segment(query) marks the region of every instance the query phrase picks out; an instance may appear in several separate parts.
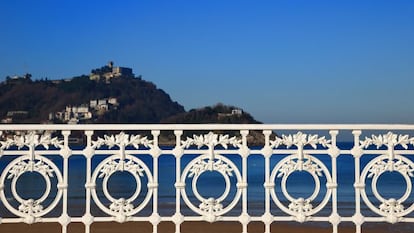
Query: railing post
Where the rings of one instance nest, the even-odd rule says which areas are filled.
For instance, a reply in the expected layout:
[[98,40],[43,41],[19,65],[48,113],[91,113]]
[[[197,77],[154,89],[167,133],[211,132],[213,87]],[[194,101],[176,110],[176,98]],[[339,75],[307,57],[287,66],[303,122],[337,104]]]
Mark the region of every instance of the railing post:
[[274,184],[273,181],[270,181],[270,158],[272,155],[272,149],[270,146],[270,136],[272,132],[269,130],[264,130],[263,133],[265,137],[265,142],[264,147],[262,153],[264,155],[265,159],[265,182],[264,186],[265,190],[265,212],[263,216],[262,215],[262,220],[265,225],[265,233],[270,233],[271,231],[271,224],[273,221],[273,217],[270,211],[270,191],[274,188]]
[[331,146],[328,151],[329,155],[331,156],[332,164],[332,183],[326,185],[328,189],[332,189],[332,212],[329,220],[333,227],[333,233],[337,233],[338,231],[338,226],[341,222],[341,218],[338,213],[338,203],[337,188],[338,184],[337,177],[337,158],[340,154],[340,152],[337,146],[337,136],[339,132],[338,130],[333,130],[329,131],[329,132],[331,136]]
[[247,160],[250,153],[248,148],[247,141],[247,136],[250,132],[247,130],[241,130],[240,133],[242,137],[242,148],[239,150],[242,157],[242,182],[240,185],[239,183],[237,188],[242,189],[242,213],[239,218],[240,223],[241,221],[242,227],[242,231],[243,233],[247,233],[247,228],[250,221],[250,217],[248,213],[248,206],[247,189],[248,185],[247,174],[248,167]]
[[58,185],[58,188],[63,189],[63,202],[62,213],[59,219],[59,222],[62,226],[62,233],[66,233],[68,224],[72,221],[68,214],[68,177],[69,165],[68,161],[70,156],[71,156],[71,151],[69,145],[69,136],[71,132],[69,131],[62,131],[62,134],[64,138],[64,146],[60,151],[60,153],[63,158],[63,183]]
[[85,185],[86,193],[86,204],[85,213],[82,218],[82,222],[84,223],[85,227],[85,233],[90,233],[90,227],[93,222],[94,222],[94,218],[91,214],[91,189],[95,189],[95,184],[91,182],[92,167],[91,162],[93,154],[94,156],[94,151],[92,147],[92,139],[93,131],[85,131],[85,134],[87,138],[87,144],[85,149],[83,153],[86,158],[86,181]]
[[158,168],[159,170],[158,161],[159,157],[161,153],[160,149],[158,145],[158,138],[160,134],[160,131],[156,130],[152,130],[153,140],[153,146],[150,151],[151,154],[153,158],[153,180],[151,185],[150,183],[148,188],[153,189],[153,212],[151,216],[150,217],[150,222],[152,223],[153,227],[153,233],[157,233],[158,231],[158,224],[159,224],[161,220],[158,211]]
[[185,184],[181,181],[181,158],[184,152],[181,146],[181,137],[184,131],[180,130],[174,130],[174,132],[176,140],[175,147],[173,151],[173,155],[175,156],[176,164],[176,172],[175,170],[176,177],[175,186],[176,190],[175,213],[172,217],[172,221],[174,222],[175,226],[175,233],[180,233],[181,231],[180,227],[181,225],[184,221],[184,217],[181,213],[181,189],[185,188]]
[[361,189],[365,189],[365,184],[361,183],[360,176],[360,169],[361,171],[360,164],[360,159],[363,154],[363,151],[360,146],[360,142],[359,138],[362,132],[359,130],[355,130],[351,132],[354,136],[354,146],[351,152],[354,157],[355,161],[355,181],[354,185],[355,191],[355,213],[353,217],[353,221],[356,227],[356,233],[361,233],[361,227],[364,222],[364,217],[361,213]]

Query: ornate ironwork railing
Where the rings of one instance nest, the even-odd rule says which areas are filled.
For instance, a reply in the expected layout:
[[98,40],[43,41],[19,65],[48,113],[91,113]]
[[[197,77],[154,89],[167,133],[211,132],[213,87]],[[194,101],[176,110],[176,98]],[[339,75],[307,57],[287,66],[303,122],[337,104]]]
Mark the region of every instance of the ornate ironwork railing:
[[412,191],[412,182],[414,175],[414,125],[264,125],[0,125],[0,223],[15,223],[58,222],[62,227],[62,232],[67,232],[67,225],[74,222],[83,223],[88,233],[93,222],[111,222],[144,221],[153,224],[153,232],[157,232],[159,223],[166,221],[175,223],[176,232],[180,232],[180,225],[187,221],[226,221],[239,222],[246,233],[249,222],[263,222],[266,233],[270,232],[270,225],[274,222],[323,222],[331,224],[333,233],[337,233],[339,224],[348,222],[355,225],[355,232],[362,232],[362,225],[371,222],[397,223],[402,222],[414,223],[414,195]]

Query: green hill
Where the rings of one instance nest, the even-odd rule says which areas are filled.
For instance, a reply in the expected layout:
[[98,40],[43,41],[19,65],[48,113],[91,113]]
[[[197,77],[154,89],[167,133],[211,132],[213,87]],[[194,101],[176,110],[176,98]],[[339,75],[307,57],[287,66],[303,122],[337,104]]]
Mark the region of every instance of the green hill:
[[[89,76],[79,76],[67,81],[63,80],[55,81],[45,80],[31,81],[30,79],[10,80],[3,82],[0,86],[0,117],[4,120],[13,120],[8,123],[38,123],[50,121],[57,123],[66,123],[64,119],[59,119],[58,115],[64,115],[67,107],[75,108],[82,107],[88,107],[91,113],[92,117],[83,117],[79,123],[158,123],[163,119],[181,113],[185,112],[184,107],[176,102],[172,101],[169,95],[162,90],[157,88],[153,83],[143,80],[139,77],[123,77],[113,78],[110,82],[90,80]],[[109,107],[102,104],[96,108],[91,107],[91,101],[101,102],[103,103],[109,99],[115,99],[117,103]],[[69,117],[76,117],[73,111]]]
[[106,66],[92,70],[90,76],[84,75],[65,80],[32,80],[30,73],[20,77],[6,77],[6,81],[0,83],[0,119],[2,123],[138,123],[211,123],[234,124],[248,124],[259,123],[251,115],[236,107],[220,104],[210,107],[195,109],[186,112],[183,106],[172,100],[168,94],[154,84],[134,75],[131,68],[113,66],[113,62],[109,62]]
[[220,103],[214,106],[209,106],[197,109],[193,109],[187,112],[180,113],[162,120],[161,123],[190,124],[202,123],[206,124],[210,123],[227,124],[261,124],[261,122],[255,120],[250,114],[245,112],[241,109],[234,106],[228,106]]

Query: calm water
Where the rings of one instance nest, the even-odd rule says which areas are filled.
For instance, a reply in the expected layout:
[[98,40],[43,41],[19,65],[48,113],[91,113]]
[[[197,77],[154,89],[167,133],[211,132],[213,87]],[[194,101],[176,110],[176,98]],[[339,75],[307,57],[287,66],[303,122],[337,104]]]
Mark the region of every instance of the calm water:
[[[264,208],[265,191],[263,186],[264,182],[265,161],[262,155],[251,155],[248,160],[248,196],[249,214],[259,216],[263,214]],[[74,216],[82,216],[85,210],[85,191],[86,161],[84,157],[75,155],[70,158],[69,185],[69,215]],[[353,216],[355,203],[354,204],[355,195],[353,186],[354,182],[354,158],[350,155],[341,155],[338,159],[338,187],[339,213],[344,216]],[[175,211],[175,158],[171,155],[162,155],[159,159],[159,202],[161,215],[173,215]],[[22,198],[39,198],[44,191],[46,182],[38,173],[26,173],[20,177],[17,183],[17,191]],[[305,172],[295,172],[287,180],[287,190],[293,198],[308,197],[312,194],[316,184],[311,176]],[[134,177],[126,172],[116,172],[109,180],[108,185],[111,195],[115,198],[127,198],[133,195],[136,185]],[[199,179],[198,185],[200,195],[204,197],[218,197],[223,193],[225,181],[218,172],[206,172]],[[399,198],[404,194],[406,185],[401,175],[394,173],[385,174],[379,178],[379,191],[386,198]],[[141,193],[134,205],[138,205],[143,199],[148,190],[146,186],[147,179],[143,177]],[[322,200],[326,191],[325,185],[326,179],[321,176],[321,190],[316,199],[316,204]],[[331,170],[331,161],[328,155],[314,155],[324,163]],[[9,160],[17,157],[3,156],[0,160],[0,168],[2,172]],[[182,170],[190,160],[194,159],[198,155],[184,155],[182,159]],[[241,157],[233,155],[226,156],[233,161],[241,171]],[[289,204],[283,196],[278,185],[281,181],[276,181],[276,194],[282,202]],[[234,175],[230,180],[233,185],[229,195],[230,200],[236,195],[235,180]],[[187,193],[191,200],[196,200],[191,190],[191,180],[187,178]],[[149,168],[152,168],[152,158],[148,156],[138,156],[145,162]],[[149,215],[152,210],[152,199],[147,207],[138,215]],[[275,166],[284,156],[274,155],[271,160],[271,167]],[[363,166],[377,155],[365,155],[361,158]],[[106,156],[95,156],[92,164],[95,168]],[[3,217],[11,215],[0,202],[0,213]],[[283,214],[272,201],[272,212],[278,215]],[[325,216],[330,214],[330,202],[320,214]],[[11,203],[17,204],[6,187],[5,193]],[[98,195],[103,198],[102,189],[99,178],[97,186]],[[238,215],[241,210],[240,204],[230,214]],[[182,201],[183,213],[192,214]],[[93,215],[102,214],[93,204]],[[62,161],[51,156],[54,161],[61,167]],[[369,211],[363,206],[364,215],[369,215]],[[407,202],[413,203],[413,194]],[[52,215],[61,212],[57,208]],[[50,202],[52,198],[47,198],[46,203]],[[109,206],[109,201],[102,201]],[[371,193],[369,185],[366,190]],[[344,143],[341,148],[347,147]],[[52,187],[57,184],[52,182]],[[57,189],[52,189],[53,193]]]

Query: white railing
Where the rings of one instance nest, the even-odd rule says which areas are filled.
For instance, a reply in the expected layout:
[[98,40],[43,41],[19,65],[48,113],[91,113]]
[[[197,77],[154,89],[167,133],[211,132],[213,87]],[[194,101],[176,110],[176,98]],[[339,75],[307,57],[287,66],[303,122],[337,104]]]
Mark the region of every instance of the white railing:
[[[414,141],[414,125],[199,125],[1,125],[2,138],[0,142],[0,223],[17,223],[56,222],[62,225],[62,232],[67,232],[68,223],[79,222],[85,224],[85,232],[90,232],[90,225],[95,222],[112,222],[143,221],[152,223],[155,233],[160,222],[168,221],[175,223],[175,232],[180,232],[180,224],[189,221],[226,221],[239,222],[246,233],[249,222],[263,222],[266,233],[270,232],[270,225],[274,222],[323,222],[331,224],[333,233],[337,233],[339,224],[348,222],[355,225],[355,232],[362,232],[362,225],[371,222],[397,223],[402,222],[414,223],[414,196],[412,192]],[[39,190],[31,192],[27,184],[34,181]],[[130,177],[126,187],[113,187],[123,184],[118,180]],[[393,185],[388,180],[402,181]],[[391,188],[404,186],[400,191]],[[81,139],[72,144],[71,139]]]

